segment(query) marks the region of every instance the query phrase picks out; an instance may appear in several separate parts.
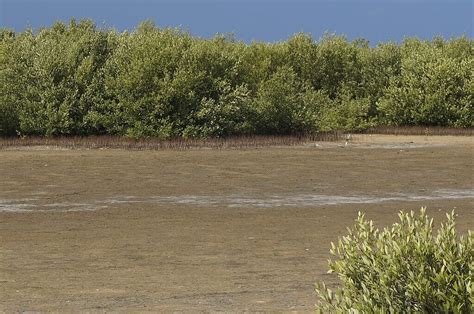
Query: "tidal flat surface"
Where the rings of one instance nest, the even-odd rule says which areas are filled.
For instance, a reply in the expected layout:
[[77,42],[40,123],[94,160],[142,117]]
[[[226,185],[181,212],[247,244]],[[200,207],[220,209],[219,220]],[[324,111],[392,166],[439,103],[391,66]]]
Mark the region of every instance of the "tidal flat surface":
[[327,274],[330,242],[346,234],[346,227],[352,225],[360,210],[381,227],[396,222],[398,210],[417,210],[424,205],[437,224],[443,221],[445,213],[455,209],[458,216],[458,230],[463,234],[474,227],[474,148],[472,137],[418,137],[362,136],[349,143],[312,143],[298,147],[282,147],[235,150],[136,151],[120,150],[78,150],[28,149],[0,151],[0,312],[33,311],[215,311],[248,310],[253,311],[312,310],[316,301],[314,282],[324,280],[333,288],[337,282],[335,276]]

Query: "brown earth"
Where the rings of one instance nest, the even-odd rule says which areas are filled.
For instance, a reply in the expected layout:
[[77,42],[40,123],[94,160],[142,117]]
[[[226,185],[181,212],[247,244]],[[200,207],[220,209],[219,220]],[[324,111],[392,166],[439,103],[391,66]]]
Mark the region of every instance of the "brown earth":
[[139,151],[113,150],[16,150],[0,151],[0,312],[29,311],[93,312],[116,311],[278,311],[285,310],[312,311],[317,300],[313,289],[315,281],[324,280],[334,287],[336,278],[326,274],[330,243],[343,235],[361,209],[380,226],[396,222],[399,209],[416,210],[425,205],[438,224],[447,212],[455,208],[458,215],[458,230],[463,233],[474,227],[473,176],[474,147],[472,137],[376,136],[355,136],[347,143],[309,143],[305,146],[236,150]]

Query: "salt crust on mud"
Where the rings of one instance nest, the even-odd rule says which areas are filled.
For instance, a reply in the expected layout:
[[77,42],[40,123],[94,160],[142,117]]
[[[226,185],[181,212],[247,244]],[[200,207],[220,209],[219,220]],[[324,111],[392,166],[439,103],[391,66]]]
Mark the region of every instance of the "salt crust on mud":
[[[120,196],[87,202],[77,203],[68,202],[44,204],[39,197],[19,199],[0,199],[0,212],[41,212],[45,211],[56,212],[79,211],[92,211],[107,208],[112,208],[127,204],[135,203],[165,205],[170,206],[176,205],[209,206],[233,208],[264,208],[287,207],[316,207],[326,205],[351,204],[373,204],[385,202],[434,200],[461,199],[467,199],[474,198],[474,190],[439,189],[427,194],[394,193],[379,195],[348,195],[295,194],[277,195],[268,195],[264,197],[254,197],[238,195],[217,196],[195,195],[139,197],[131,196]],[[34,195],[43,195],[44,193],[38,192]]]

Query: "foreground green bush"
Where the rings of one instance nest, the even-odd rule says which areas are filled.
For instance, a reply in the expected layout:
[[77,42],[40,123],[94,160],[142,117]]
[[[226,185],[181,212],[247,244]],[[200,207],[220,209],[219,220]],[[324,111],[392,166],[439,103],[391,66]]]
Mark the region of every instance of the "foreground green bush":
[[382,313],[386,312],[397,313],[417,312],[440,313],[472,313],[474,309],[474,252],[473,247],[474,237],[471,231],[465,236],[458,237],[455,228],[455,212],[447,215],[447,222],[441,225],[435,237],[433,227],[433,220],[427,217],[423,208],[418,216],[413,212],[399,214],[400,222],[380,231],[360,213],[355,226],[349,230],[349,234],[339,240],[337,245],[332,244],[331,254],[338,258],[334,261],[330,261],[330,271],[337,274],[343,286],[334,293],[321,282],[315,286],[320,299],[317,311],[352,313]]

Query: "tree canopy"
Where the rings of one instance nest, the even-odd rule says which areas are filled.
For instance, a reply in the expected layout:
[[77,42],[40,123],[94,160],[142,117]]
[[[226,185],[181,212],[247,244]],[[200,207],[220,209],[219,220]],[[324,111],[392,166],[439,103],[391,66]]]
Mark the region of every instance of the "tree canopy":
[[345,37],[327,34],[317,41],[307,34],[296,34],[284,42],[272,43],[256,42],[246,44],[229,35],[218,35],[211,39],[197,38],[179,29],[160,29],[150,22],[144,22],[131,32],[119,32],[109,29],[98,29],[91,20],[72,21],[67,24],[61,22],[34,32],[30,29],[20,32],[0,29],[0,135],[91,135],[110,134],[137,137],[215,137],[249,134],[299,134],[338,129],[356,130],[378,125],[411,125],[473,127],[474,64],[472,39],[461,37],[449,39],[435,38],[430,41],[408,38],[401,43],[381,43],[371,48],[364,39],[348,41]]

